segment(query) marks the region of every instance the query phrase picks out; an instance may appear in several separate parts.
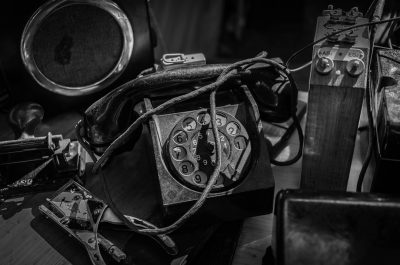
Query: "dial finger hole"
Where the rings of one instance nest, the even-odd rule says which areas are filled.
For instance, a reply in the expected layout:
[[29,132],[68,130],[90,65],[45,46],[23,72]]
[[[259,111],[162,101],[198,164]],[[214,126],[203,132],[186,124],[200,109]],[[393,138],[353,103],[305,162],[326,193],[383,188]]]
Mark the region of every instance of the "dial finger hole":
[[195,120],[196,119],[191,118],[187,118],[182,122],[182,126],[185,131],[190,132],[195,130],[197,126],[197,124]]
[[246,139],[242,136],[237,136],[234,140],[234,145],[236,149],[240,150],[244,150],[246,148],[247,144]]
[[202,113],[198,114],[197,119],[198,123],[202,125],[206,125],[210,123],[211,118],[209,114],[204,112],[205,113]]
[[217,114],[216,117],[216,123],[218,127],[220,127],[225,126],[227,122],[227,118],[223,115],[221,114]]
[[208,177],[207,177],[206,173],[205,173],[202,171],[197,171],[194,175],[192,180],[193,180],[194,183],[198,185],[205,185],[207,182]]
[[185,161],[180,164],[179,169],[180,173],[184,175],[188,175],[192,174],[195,168],[193,164],[189,161]]
[[176,160],[181,161],[185,159],[187,155],[187,153],[186,149],[180,146],[177,146],[173,148],[171,153],[173,158]]
[[173,137],[174,142],[178,144],[183,144],[187,142],[188,138],[188,136],[186,132],[182,131],[177,131]]
[[238,124],[234,122],[229,122],[226,127],[226,130],[228,134],[232,136],[236,136],[240,132],[240,128]]

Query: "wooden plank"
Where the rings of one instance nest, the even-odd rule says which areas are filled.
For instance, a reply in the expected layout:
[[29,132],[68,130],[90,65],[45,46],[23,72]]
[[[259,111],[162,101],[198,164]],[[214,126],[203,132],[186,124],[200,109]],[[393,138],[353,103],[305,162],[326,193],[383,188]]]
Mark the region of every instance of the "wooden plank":
[[344,87],[333,87],[311,86],[310,90],[306,129],[302,174],[301,187],[305,188],[346,190],[347,186],[349,172],[351,164],[361,107],[364,90],[360,88]]
[[[312,66],[311,67],[309,96],[305,134],[301,180],[301,188],[308,189],[331,190],[346,190],[347,186],[362,104],[367,81],[369,49],[368,31],[367,27],[361,27],[350,34],[344,33],[339,35],[335,38],[314,45]],[[316,40],[349,26],[346,24],[331,20],[329,15],[318,17],[315,39]],[[369,21],[365,18],[357,17],[355,24],[361,24]],[[338,20],[343,21],[349,19],[346,12]],[[324,12],[331,12],[331,16],[342,11],[334,10],[327,10]]]

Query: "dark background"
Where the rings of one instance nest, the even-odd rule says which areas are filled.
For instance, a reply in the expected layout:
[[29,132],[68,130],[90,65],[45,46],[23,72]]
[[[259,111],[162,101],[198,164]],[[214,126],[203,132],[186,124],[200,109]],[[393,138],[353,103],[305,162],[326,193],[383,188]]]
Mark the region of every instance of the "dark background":
[[[205,53],[208,63],[232,62],[242,59],[252,57],[264,50],[268,52],[270,57],[279,57],[285,62],[291,54],[313,41],[316,19],[329,4],[333,4],[335,8],[341,8],[346,11],[353,7],[357,6],[361,12],[366,12],[372,0],[321,0],[317,1],[307,0],[288,1],[280,0],[276,1],[268,0],[149,0],[150,10],[154,32],[157,37],[157,46],[155,50],[156,63],[164,53]],[[19,53],[19,47],[7,46],[7,34],[15,33],[16,23],[20,21],[27,21],[27,4],[21,3],[17,5],[20,11],[10,12],[6,2],[3,6],[1,20],[5,25],[1,25],[3,37],[0,41],[4,49],[13,50]],[[5,81],[8,74],[2,70],[10,65],[1,65],[0,70],[0,107],[5,97],[4,87],[11,87],[14,83],[7,85]],[[292,69],[311,60],[311,48],[306,50],[293,60],[290,66]],[[308,90],[308,71],[301,71],[301,78],[297,78],[301,90]],[[400,5],[399,0],[386,0],[387,11],[394,5]],[[3,52],[4,56],[15,56],[15,64],[21,64],[19,54]],[[31,82],[33,81],[25,71],[21,74],[18,70],[15,74],[25,77]],[[33,0],[39,6],[46,0]],[[130,3],[144,2],[146,0],[129,0]],[[135,78],[137,71],[129,76],[129,80]],[[110,89],[116,88],[117,84],[113,84]]]
[[[361,12],[365,13],[371,1],[340,0],[332,1],[323,0],[319,1],[306,0],[288,1],[280,0],[276,1],[266,0],[185,0],[152,0],[151,4],[163,38],[167,52],[181,52],[185,53],[202,52],[207,56],[208,62],[231,61],[256,55],[259,51],[264,50],[268,51],[271,57],[281,57],[284,61],[294,52],[313,40],[315,28],[316,18],[329,4],[333,4],[335,8],[341,8],[346,11],[353,7],[357,6]],[[311,59],[311,49],[306,51],[294,61],[293,66],[303,64]],[[161,49],[157,48],[156,59]]]
[[[208,63],[232,62],[257,55],[261,51],[267,51],[270,57],[280,57],[284,62],[295,52],[314,40],[314,36],[317,17],[331,4],[336,8],[340,8],[347,11],[354,7],[359,7],[359,10],[365,14],[372,1],[366,0],[321,0],[317,1],[307,0],[288,1],[280,0],[186,0],[151,0],[150,5],[153,11],[156,23],[153,27],[158,31],[158,45],[154,52],[156,60],[161,58],[162,54],[179,52],[186,53],[194,53],[201,52],[205,54]],[[299,89],[304,91],[308,90],[308,83],[309,73],[307,69],[294,74]],[[312,47],[302,53],[292,61],[290,67],[293,68],[302,65],[311,60]],[[387,0],[388,6],[397,0]]]

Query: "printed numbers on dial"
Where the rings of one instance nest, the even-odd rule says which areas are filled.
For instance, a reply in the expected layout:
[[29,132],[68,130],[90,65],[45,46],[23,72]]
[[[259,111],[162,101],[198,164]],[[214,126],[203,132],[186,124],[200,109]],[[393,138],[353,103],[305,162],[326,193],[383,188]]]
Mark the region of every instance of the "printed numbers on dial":
[[221,127],[226,125],[226,122],[227,120],[225,116],[218,114],[216,116],[216,123],[218,127]]
[[175,132],[173,139],[175,143],[179,144],[183,144],[187,142],[188,138],[187,134],[183,131],[179,131]]
[[230,122],[226,127],[226,129],[229,135],[233,136],[237,135],[240,131],[239,125],[238,125],[234,122]]
[[211,119],[210,115],[208,113],[204,112],[205,113],[199,113],[201,114],[197,115],[197,121],[198,121],[200,125],[205,125],[209,124],[209,123]]
[[172,149],[172,154],[173,158],[177,160],[177,161],[181,161],[182,160],[186,157],[187,153],[186,154],[186,149],[180,146],[177,146]]
[[[216,143],[213,130],[211,124],[211,115],[205,110],[189,113],[176,124],[171,132],[169,140],[166,145],[166,159],[174,176],[181,182],[186,185],[200,191],[206,186],[216,166]],[[221,111],[217,111],[216,118],[216,124],[218,129],[221,146],[221,170],[216,182],[213,187],[213,191],[217,191],[226,190],[234,187],[243,176],[244,168],[249,164],[248,162],[251,151],[251,146],[249,140],[249,136],[245,128],[238,119],[228,113]]]

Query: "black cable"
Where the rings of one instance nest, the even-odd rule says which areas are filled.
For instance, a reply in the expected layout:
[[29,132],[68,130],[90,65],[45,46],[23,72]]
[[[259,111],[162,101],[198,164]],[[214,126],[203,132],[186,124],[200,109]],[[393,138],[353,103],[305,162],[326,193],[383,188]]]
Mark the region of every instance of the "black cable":
[[362,186],[365,176],[366,171],[367,171],[372,154],[373,138],[374,140],[373,134],[374,136],[374,129],[372,123],[372,116],[371,109],[367,106],[370,106],[370,101],[369,96],[370,98],[370,93],[367,91],[369,90],[367,87],[366,96],[367,113],[368,119],[368,145],[365,159],[364,159],[361,170],[360,171],[357,183],[356,189],[357,193],[362,191]]
[[314,45],[315,44],[320,42],[332,36],[348,31],[353,29],[362,27],[367,26],[371,26],[385,23],[395,21],[399,21],[400,17],[395,17],[389,19],[372,22],[356,25],[345,28],[334,33],[330,34],[310,43],[300,49],[291,55],[287,61],[286,62],[286,66],[289,67],[290,61],[297,56],[306,49]]
[[392,43],[392,46],[396,49],[400,49],[400,46],[398,45],[396,45]]
[[371,18],[372,14],[372,12],[371,14],[372,10],[375,10],[375,7],[377,3],[377,0],[373,0],[370,5],[368,9],[367,8],[366,17]]
[[[372,154],[372,150],[374,135],[373,120],[371,107],[370,96],[370,78],[367,78],[367,85],[365,93],[366,101],[366,108],[368,120],[368,145],[365,158],[364,159],[359,175],[357,182],[356,191],[361,193],[362,189],[362,185],[365,177],[366,170],[367,171]],[[369,65],[367,69],[371,70],[370,69],[371,62],[372,58],[374,43],[373,39],[371,39],[370,42],[370,48]]]
[[391,39],[394,32],[395,32],[395,28],[397,25],[397,23],[393,22],[392,22],[390,26],[389,32],[388,34],[388,38],[387,43],[388,41],[388,45],[391,49],[393,48]]
[[381,49],[392,50],[392,48],[388,47],[386,47],[378,45],[374,45],[374,47]]
[[357,183],[356,189],[357,193],[362,191],[362,186],[365,176],[366,171],[367,171],[372,154],[373,141],[374,137],[374,133],[373,120],[371,108],[370,96],[369,86],[367,86],[365,94],[366,98],[366,107],[368,119],[368,145],[366,155],[363,162],[362,167],[360,171]]
[[289,160],[285,161],[278,161],[273,158],[270,159],[271,164],[279,166],[286,166],[291,165],[295,163],[300,159],[302,155],[303,147],[304,137],[301,125],[297,115],[294,115],[293,117],[292,115],[293,123],[294,124],[298,134],[299,143],[299,147],[297,152],[295,156]]
[[[391,39],[393,35],[398,29],[398,22],[393,21],[393,22],[387,24],[384,30],[380,35],[379,40],[375,41],[375,43],[387,43],[390,47],[391,41]],[[390,12],[388,16],[391,17],[396,17],[400,14],[396,11],[395,11],[391,13]]]
[[386,43],[387,39],[389,39],[389,37],[392,25],[393,25],[393,22],[392,21],[389,25],[389,22],[386,26],[385,24],[385,27],[383,31],[380,35],[377,41],[373,40],[377,43]]
[[[367,171],[372,154],[374,135],[373,116],[372,116],[370,87],[371,85],[370,78],[367,78],[367,84],[365,93],[366,101],[366,108],[368,120],[368,126],[369,130],[368,135],[368,145],[366,155],[363,162],[359,175],[357,182],[356,191],[361,193],[362,189],[362,185],[365,177],[366,170]],[[374,42],[375,35],[376,31],[376,27],[371,27],[370,44],[370,51],[368,63],[368,76],[370,73],[370,69],[373,56]],[[375,10],[374,15],[378,12],[377,16],[376,16],[371,19],[378,19],[382,15],[383,9],[382,2],[384,5],[384,1],[379,1],[380,6],[378,6],[380,10]],[[377,22],[381,22],[384,20],[376,21]]]

